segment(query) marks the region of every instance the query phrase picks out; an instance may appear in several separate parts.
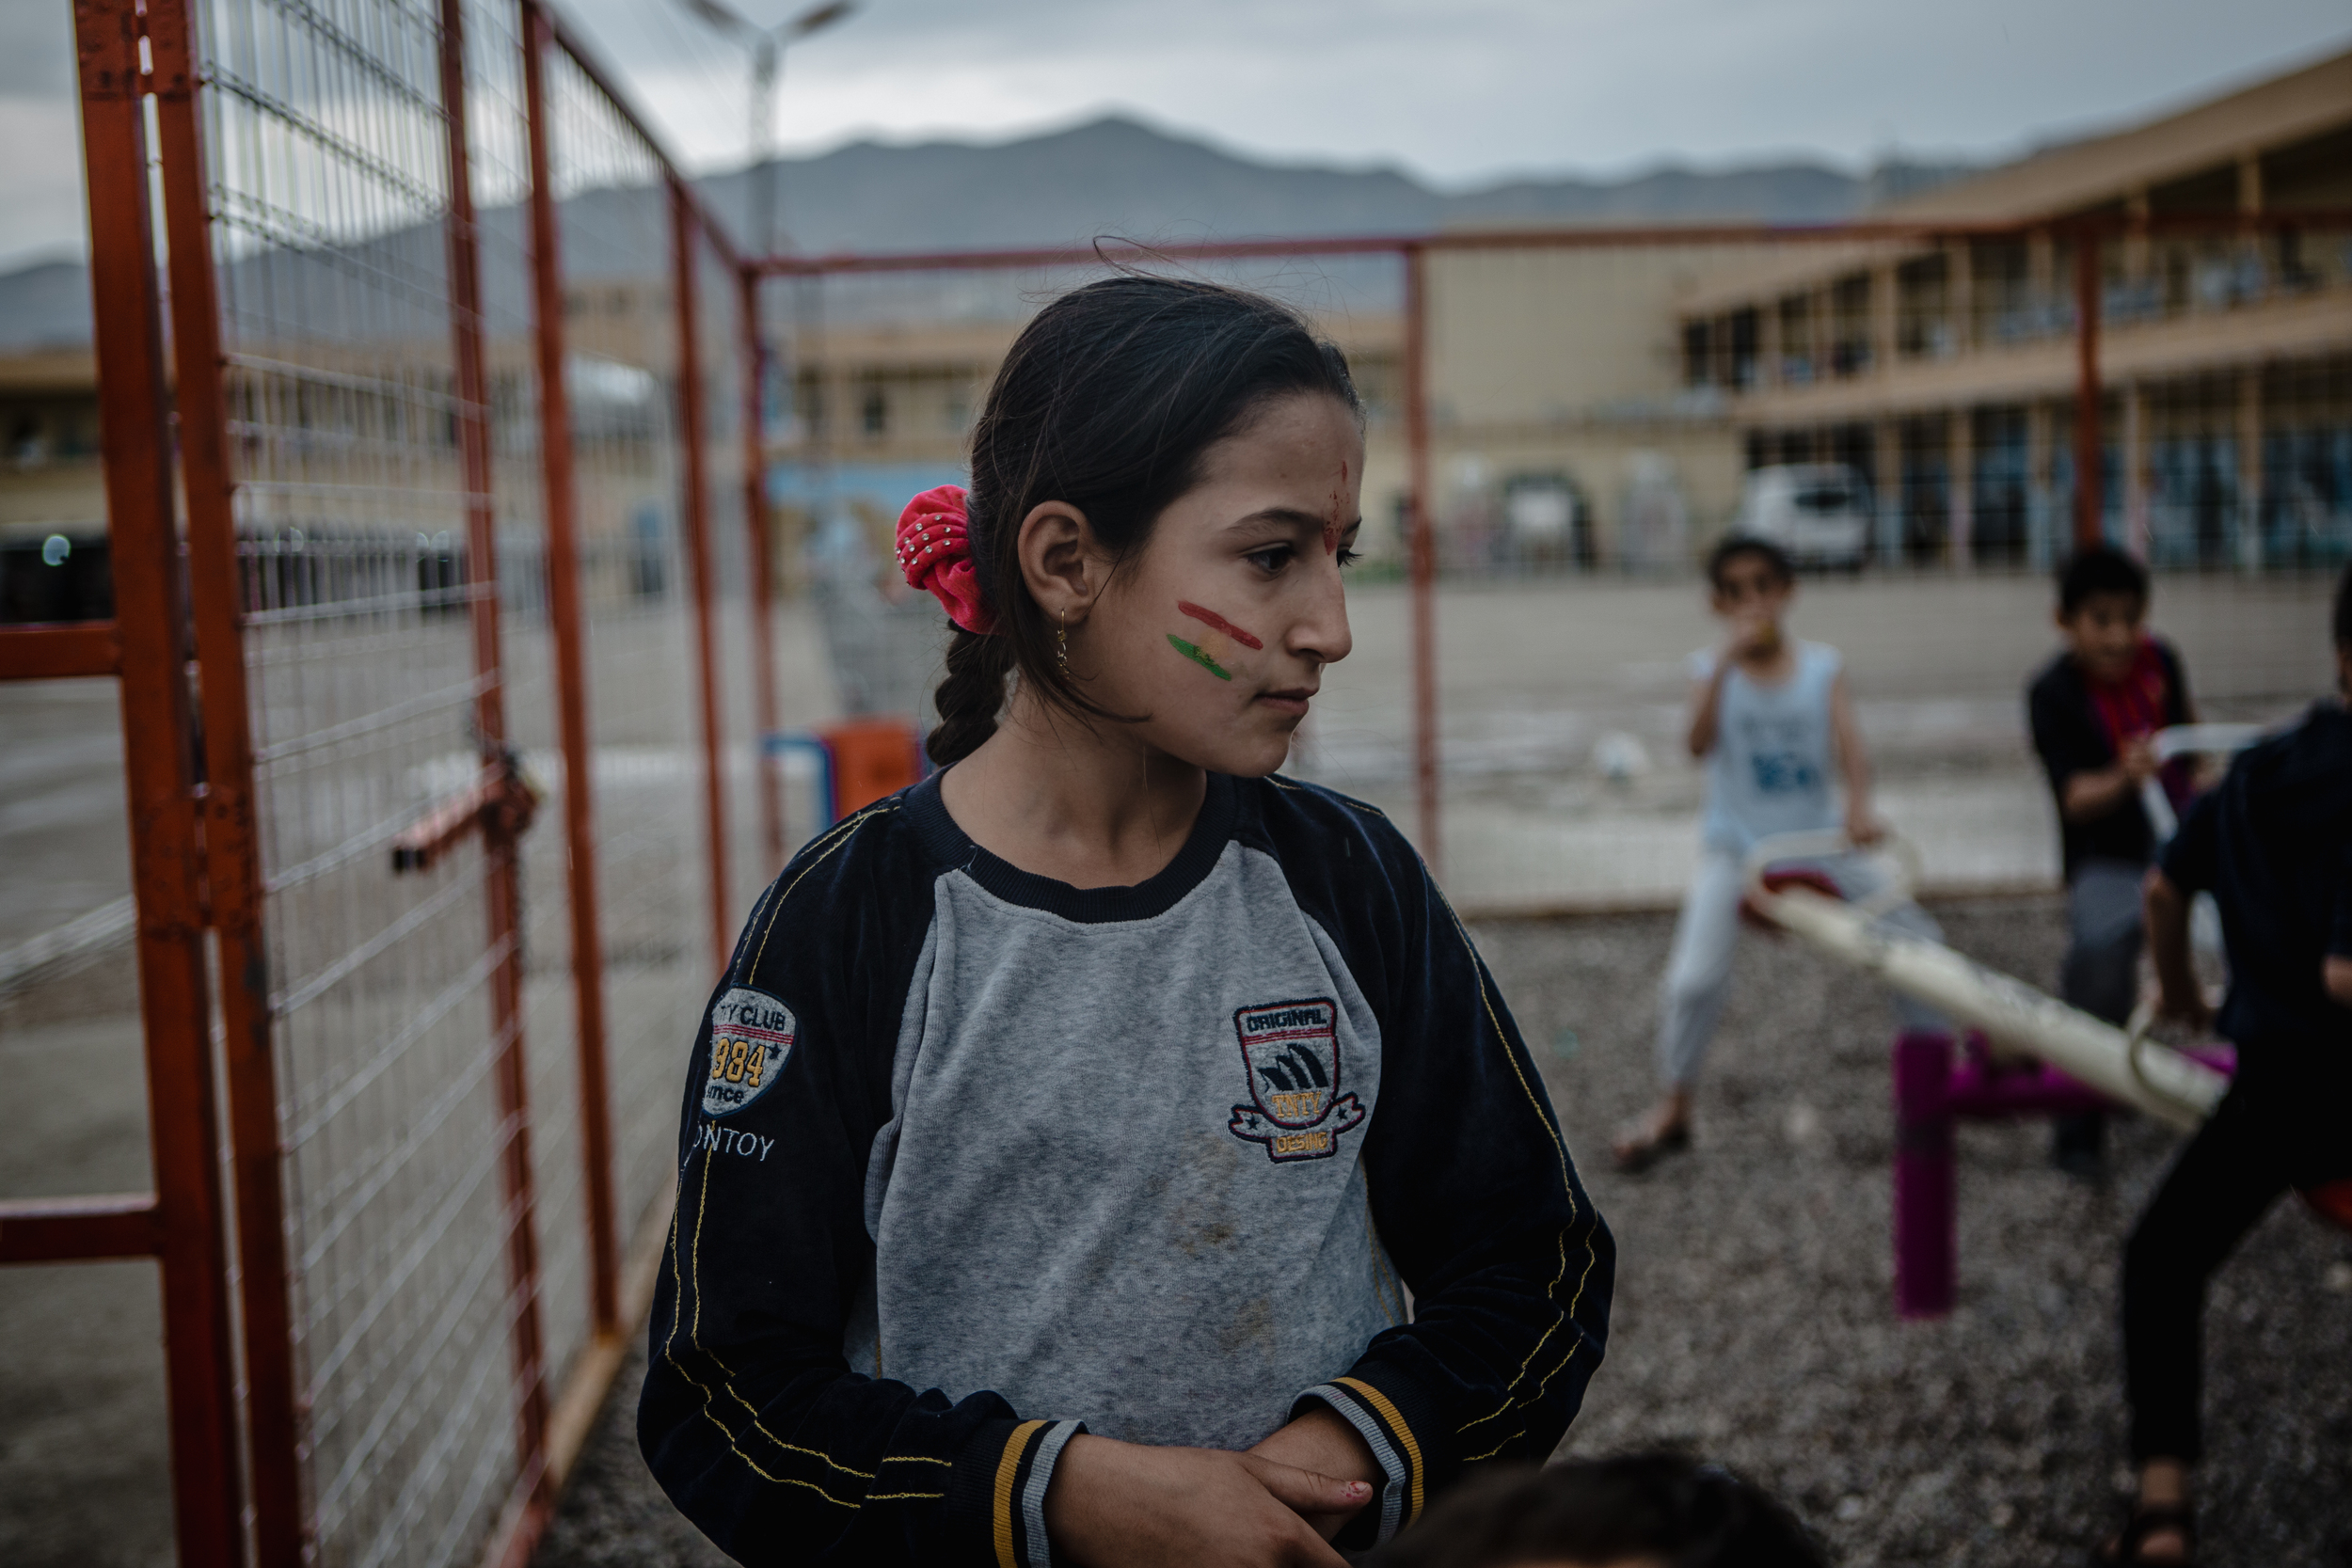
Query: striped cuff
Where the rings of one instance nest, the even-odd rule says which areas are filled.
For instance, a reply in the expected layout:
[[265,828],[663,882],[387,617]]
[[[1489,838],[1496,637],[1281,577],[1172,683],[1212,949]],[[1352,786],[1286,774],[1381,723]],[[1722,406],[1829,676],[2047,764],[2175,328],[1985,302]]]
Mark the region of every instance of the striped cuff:
[[1043,1518],[1043,1503],[1056,1463],[1070,1439],[1087,1430],[1080,1421],[1026,1420],[1014,1427],[1007,1438],[994,1470],[991,1509],[993,1559],[997,1568],[1050,1568],[1051,1553]]
[[1385,1544],[1422,1511],[1424,1468],[1419,1444],[1393,1402],[1368,1382],[1347,1375],[1305,1391],[1293,1407],[1316,1399],[1336,1412],[1362,1436],[1386,1476],[1376,1498],[1378,1524],[1373,1544]]

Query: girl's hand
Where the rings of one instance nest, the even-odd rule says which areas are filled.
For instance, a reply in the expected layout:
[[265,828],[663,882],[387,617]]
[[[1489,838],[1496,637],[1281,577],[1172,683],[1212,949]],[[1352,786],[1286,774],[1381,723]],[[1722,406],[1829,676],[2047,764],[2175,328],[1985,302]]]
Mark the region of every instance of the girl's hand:
[[1345,1514],[1368,1502],[1372,1489],[1248,1453],[1130,1444],[1083,1433],[1070,1440],[1057,1464],[1043,1504],[1048,1534],[1057,1550],[1083,1568],[1189,1568],[1205,1562],[1239,1568],[1344,1568],[1344,1561],[1301,1515]]
[[[1349,1423],[1327,1406],[1314,1405],[1248,1450],[1251,1455],[1300,1468],[1310,1473],[1376,1484],[1384,1475],[1364,1440]],[[1329,1512],[1306,1511],[1307,1521],[1327,1540],[1330,1540],[1369,1499],[1368,1494]]]

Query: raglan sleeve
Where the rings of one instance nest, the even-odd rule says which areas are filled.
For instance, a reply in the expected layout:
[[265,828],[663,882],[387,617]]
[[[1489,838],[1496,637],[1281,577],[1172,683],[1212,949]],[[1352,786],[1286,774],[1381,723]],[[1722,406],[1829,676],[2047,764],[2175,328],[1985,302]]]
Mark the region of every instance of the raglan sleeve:
[[2031,739],[2054,794],[2062,803],[2069,780],[2078,773],[2106,768],[2114,760],[2107,746],[2089,723],[2077,704],[2070,702],[2054,678],[2046,674],[2028,689],[2027,714]]
[[869,1149],[890,1113],[891,1060],[919,927],[910,935],[850,887],[860,879],[810,877],[794,887],[791,869],[763,901],[705,1012],[691,1055],[683,1101],[675,1211],[652,1310],[637,1430],[644,1461],[673,1502],[712,1541],[740,1563],[978,1564],[1047,1562],[1041,1520],[1019,1500],[1041,1494],[1053,1463],[1077,1423],[1025,1420],[997,1394],[964,1390],[961,1398],[853,1371],[845,1355],[845,1332],[872,1266],[863,1197]]
[[1346,1373],[1300,1396],[1330,1406],[1361,1433],[1387,1475],[1379,1495],[1342,1537],[1343,1545],[1384,1540],[1417,1518],[1430,1499],[1480,1460],[1547,1458],[1573,1418],[1603,1353],[1613,1281],[1614,1241],[1581,1183],[1538,1072],[1493,979],[1454,913],[1401,838],[1401,914],[1385,987],[1380,1095],[1363,1151],[1374,1225],[1413,1299],[1412,1322],[1378,1334]]

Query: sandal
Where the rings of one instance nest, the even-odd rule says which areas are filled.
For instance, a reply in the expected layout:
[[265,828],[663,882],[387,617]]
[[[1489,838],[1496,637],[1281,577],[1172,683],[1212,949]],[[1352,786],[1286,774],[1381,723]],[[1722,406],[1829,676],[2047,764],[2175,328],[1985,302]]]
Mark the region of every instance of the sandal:
[[[2196,1532],[2193,1512],[2185,1506],[2135,1507],[2121,1533],[2106,1545],[2094,1549],[2090,1556],[2091,1568],[2126,1568],[2130,1565],[2151,1565],[2154,1568],[2195,1568]],[[2149,1536],[2166,1530],[2178,1531],[2186,1545],[2183,1557],[2152,1559],[2140,1553]]]
[[1620,1174],[1638,1175],[1645,1173],[1665,1155],[1687,1152],[1692,1144],[1688,1124],[1682,1124],[1653,1134],[1644,1131],[1621,1137],[1612,1145],[1614,1167]]

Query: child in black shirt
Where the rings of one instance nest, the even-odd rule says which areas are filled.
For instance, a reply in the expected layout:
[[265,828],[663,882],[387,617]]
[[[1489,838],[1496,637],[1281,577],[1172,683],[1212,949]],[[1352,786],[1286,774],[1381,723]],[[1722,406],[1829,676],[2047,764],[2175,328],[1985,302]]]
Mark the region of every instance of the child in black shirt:
[[2233,982],[2217,1027],[2239,1050],[2231,1090],[2175,1163],[2129,1239],[2122,1274],[2122,1325],[2133,1458],[2141,1467],[2140,1497],[2126,1530],[2105,1553],[2110,1562],[2185,1562],[2193,1545],[2185,1486],[2187,1467],[2199,1458],[2200,1323],[2206,1279],[2290,1185],[2324,1204],[2352,1174],[2352,569],[2340,581],[2332,614],[2340,698],[2315,705],[2300,723],[2241,754],[2220,785],[2195,804],[2149,880],[2145,914],[2166,1012],[2201,1025],[2211,1016],[2189,966],[2187,904],[2196,892],[2212,891],[2219,908]]
[[[2187,807],[2191,779],[2185,762],[2160,768],[2151,744],[2154,731],[2194,721],[2185,673],[2173,649],[2143,629],[2150,598],[2147,574],[2136,561],[2107,546],[2078,551],[2062,573],[2057,619],[2067,649],[2038,674],[2027,691],[2031,734],[2058,805],[2071,936],[2058,987],[2064,1002],[2113,1023],[2125,1022],[2133,1005],[2141,939],[2140,880],[2157,847],[2140,795],[2145,780],[2159,778],[2177,814]],[[2094,1112],[2058,1119],[2052,1161],[2073,1175],[2094,1177],[2102,1167],[2103,1117]]]

